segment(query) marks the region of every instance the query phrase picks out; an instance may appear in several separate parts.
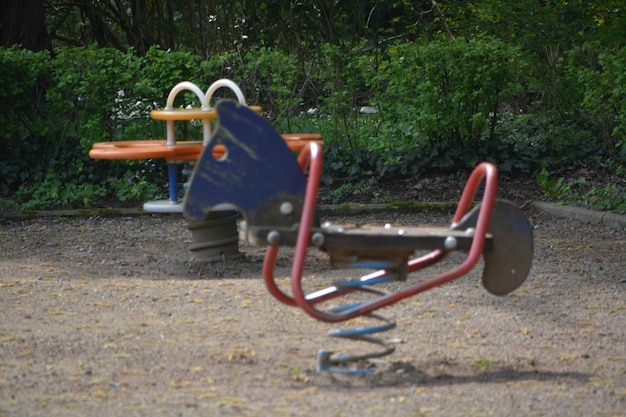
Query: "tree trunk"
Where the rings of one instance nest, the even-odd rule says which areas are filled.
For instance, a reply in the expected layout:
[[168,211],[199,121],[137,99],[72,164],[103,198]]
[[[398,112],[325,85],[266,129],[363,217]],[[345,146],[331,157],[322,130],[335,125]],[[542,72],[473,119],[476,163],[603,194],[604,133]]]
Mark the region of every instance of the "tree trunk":
[[43,0],[2,0],[0,3],[0,41],[2,46],[7,47],[15,45],[20,45],[26,49],[33,51],[51,50],[51,44],[46,30],[44,16],[44,5]]

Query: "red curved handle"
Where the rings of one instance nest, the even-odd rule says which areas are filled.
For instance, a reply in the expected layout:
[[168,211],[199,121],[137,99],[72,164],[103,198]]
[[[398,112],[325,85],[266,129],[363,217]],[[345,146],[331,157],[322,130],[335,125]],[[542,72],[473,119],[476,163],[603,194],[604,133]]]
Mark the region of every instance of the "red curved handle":
[[[291,274],[292,280],[292,287],[297,285],[302,293],[300,284],[305,262],[306,254],[310,237],[310,233],[314,218],[314,214],[322,169],[322,153],[319,145],[315,142],[312,142],[303,148],[298,156],[298,163],[303,172],[309,167],[309,173],[301,217],[300,226],[298,234]],[[267,249],[264,261],[263,270],[263,274],[266,285],[270,293],[277,299],[285,304],[297,307],[298,303],[295,298],[284,293],[277,285],[274,278],[274,268],[276,259],[279,251],[279,247],[270,245]]]
[[[322,170],[323,156],[319,144],[312,142],[302,149],[298,157],[298,163],[303,172],[309,167],[309,173],[297,241],[295,248],[291,274],[291,285],[294,296],[290,296],[280,289],[276,283],[274,275],[274,269],[279,250],[278,246],[268,245],[266,252],[263,267],[263,277],[269,292],[279,301],[290,306],[302,306],[296,299],[296,294],[299,294],[301,299],[306,299],[302,289],[301,282],[315,211],[317,197]],[[338,289],[335,291],[331,291],[324,295],[304,302],[306,304],[317,304],[353,291],[349,289]],[[379,271],[383,275],[387,275],[387,271]]]

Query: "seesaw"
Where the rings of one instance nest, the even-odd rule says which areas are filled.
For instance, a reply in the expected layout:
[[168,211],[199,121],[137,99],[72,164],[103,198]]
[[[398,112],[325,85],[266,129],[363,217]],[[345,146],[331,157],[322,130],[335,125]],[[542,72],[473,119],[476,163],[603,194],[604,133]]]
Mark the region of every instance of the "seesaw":
[[[193,83],[185,81],[177,84],[170,91],[164,109],[151,111],[151,117],[155,120],[166,121],[166,140],[132,140],[95,143],[89,153],[90,157],[94,159],[116,160],[165,159],[168,167],[168,182],[169,200],[149,201],[143,204],[144,211],[151,213],[182,213],[182,205],[179,198],[178,173],[178,165],[182,163],[187,166],[181,172],[187,175],[191,174],[193,165],[210,140],[212,132],[212,122],[217,118],[215,110],[210,103],[216,91],[221,88],[227,88],[234,93],[240,105],[248,107],[243,93],[236,83],[227,79],[220,79],[211,84],[206,93]],[[228,208],[218,208],[208,217],[201,222],[194,223],[189,226],[192,236],[192,243],[189,248],[194,260],[209,261],[218,261],[239,256],[237,227],[236,222],[239,218],[239,213]],[[202,140],[176,141],[175,122],[197,120],[202,122]],[[323,145],[320,134],[295,134],[291,133],[282,135],[282,139],[291,151],[297,153],[311,142]],[[186,91],[193,93],[201,104],[199,108],[174,108],[174,102],[179,93]],[[214,159],[221,159],[225,152],[222,146],[213,146],[212,151]],[[260,114],[263,110],[258,106],[249,106],[250,110]]]
[[[371,335],[394,328],[396,323],[375,312],[424,291],[462,277],[475,267],[482,256],[484,263],[482,283],[489,293],[505,295],[519,287],[525,280],[530,270],[533,251],[532,230],[523,213],[510,203],[496,201],[497,170],[491,163],[480,163],[470,175],[449,228],[412,228],[385,226],[380,227],[320,224],[315,211],[322,166],[322,153],[317,143],[310,143],[302,149],[297,159],[269,123],[247,108],[231,101],[224,101],[217,104],[218,127],[196,164],[184,202],[184,215],[192,221],[202,221],[214,207],[229,205],[241,212],[245,219],[245,237],[254,244],[267,245],[263,268],[263,276],[269,292],[282,303],[300,308],[314,318],[326,322],[342,322],[360,317],[379,320],[382,324],[334,331],[331,336],[358,340],[381,346],[378,351],[356,354],[337,354],[325,351],[319,351],[318,369],[346,373],[362,373],[371,371],[365,360],[390,354],[394,347]],[[321,289],[305,290],[304,268],[308,247],[314,247],[328,254],[332,266],[338,268],[372,269],[376,271],[357,278],[333,282]],[[291,291],[287,292],[280,288],[273,274],[280,246],[294,247],[294,255],[291,273]],[[456,251],[466,253],[465,259],[456,267],[424,277],[414,277],[413,273],[436,264],[450,253]],[[365,294],[365,300],[337,305],[338,299]],[[483,199],[474,207],[473,200],[479,187],[484,182]],[[223,149],[224,153],[216,158],[214,149]],[[416,251],[427,251],[424,255],[415,257]]]

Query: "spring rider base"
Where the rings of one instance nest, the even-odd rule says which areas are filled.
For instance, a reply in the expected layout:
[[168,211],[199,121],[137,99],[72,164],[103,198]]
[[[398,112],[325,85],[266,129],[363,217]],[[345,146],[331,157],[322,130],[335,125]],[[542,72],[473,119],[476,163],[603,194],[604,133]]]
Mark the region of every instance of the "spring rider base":
[[225,262],[242,257],[244,255],[239,251],[238,240],[237,220],[242,217],[236,210],[221,210],[210,212],[203,221],[190,222],[187,229],[191,232],[192,242],[189,247],[191,255],[190,262]]

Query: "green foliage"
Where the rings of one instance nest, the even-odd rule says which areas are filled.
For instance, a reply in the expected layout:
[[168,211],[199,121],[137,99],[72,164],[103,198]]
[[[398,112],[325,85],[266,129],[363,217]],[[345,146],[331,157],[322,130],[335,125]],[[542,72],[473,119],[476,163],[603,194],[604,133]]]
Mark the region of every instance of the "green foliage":
[[626,66],[626,47],[618,48],[607,48],[597,43],[593,43],[571,51],[572,58],[571,71],[582,88],[583,93],[580,111],[585,118],[598,127],[598,132],[611,156],[621,158],[626,162],[626,74],[624,70]]
[[588,206],[595,209],[602,210],[614,211],[621,214],[626,214],[626,187],[615,183],[602,187],[593,187],[579,198]]
[[275,49],[262,47],[248,52],[245,58],[246,63],[243,67],[244,86],[257,86],[254,95],[247,95],[263,103],[269,112],[268,116],[274,120],[280,120],[287,132],[291,131],[291,118],[298,113],[302,97],[302,84],[299,63],[295,57]]
[[159,189],[153,178],[129,170],[122,176],[118,178],[111,178],[109,181],[110,188],[115,191],[115,195],[118,200],[122,202],[132,203],[138,205],[147,200],[152,200],[164,197],[159,193]]
[[485,357],[481,357],[474,360],[474,367],[480,371],[485,371],[490,368],[499,364],[501,360],[494,358]]
[[[0,161],[0,193],[7,196],[16,193],[15,203],[25,208],[62,208],[91,206],[110,192],[119,193],[120,201],[136,201],[142,196],[155,195],[158,181],[164,174],[164,164],[149,164],[141,162],[127,162],[125,167],[141,165],[143,181],[134,182],[132,187],[110,183],[109,178],[119,178],[119,166],[110,161],[93,161],[86,156],[94,143],[105,141],[161,138],[165,138],[165,124],[151,119],[148,112],[156,107],[163,106],[171,88],[184,77],[201,81],[203,76],[197,56],[182,52],[171,53],[152,48],[144,59],[137,56],[131,51],[91,47],[62,50],[53,60],[42,53],[37,54],[17,49],[0,49],[0,59],[6,71],[0,69],[0,80],[9,87],[2,92],[7,109],[0,114],[2,139],[0,143],[3,157]],[[178,123],[177,138],[201,139],[201,123]],[[197,98],[181,95],[176,104],[197,104]]]
[[368,138],[368,142],[376,142],[380,152],[418,152],[429,167],[438,168],[451,168],[455,166],[472,166],[482,158],[496,159],[495,151],[501,110],[507,99],[511,99],[521,86],[515,78],[517,69],[521,64],[516,49],[494,39],[478,39],[467,42],[457,41],[436,41],[423,45],[407,42],[397,43],[387,50],[387,57],[380,61],[380,71],[367,82],[374,93],[373,102],[381,108],[384,121],[380,126],[378,137]]
[[87,152],[94,143],[111,140],[115,137],[116,121],[120,114],[130,114],[130,104],[137,101],[135,93],[132,88],[140,68],[141,62],[132,52],[123,53],[114,49],[107,49],[90,46],[89,48],[65,50],[58,54],[54,61],[53,82],[47,93],[49,117],[55,117],[58,131],[56,136],[67,144],[71,143],[81,147]]
[[626,213],[626,187],[624,184],[623,178],[626,171],[622,166],[617,172],[616,178],[621,179],[621,183],[614,182],[601,186],[588,186],[586,178],[581,176],[572,180],[568,180],[563,177],[558,177],[551,176],[546,168],[542,169],[537,175],[537,181],[542,187],[547,196],[563,203],[570,203],[579,204],[593,209],[613,211],[622,214]]
[[[138,73],[133,74],[132,82],[128,86],[133,94],[129,99],[134,101],[144,100],[151,105],[155,103],[160,106],[164,106],[170,91],[172,87],[182,81],[191,81],[203,87],[206,83],[201,68],[201,59],[197,55],[184,51],[164,50],[158,46],[152,46],[143,58],[134,57],[140,69]],[[179,101],[178,97],[174,104],[183,104]],[[214,80],[214,74],[209,80]]]
[[0,80],[3,86],[0,90],[0,157],[0,194],[6,194],[14,190],[31,176],[30,170],[42,170],[42,156],[54,148],[49,140],[49,131],[52,125],[44,116],[46,109],[44,93],[48,80],[50,69],[50,62],[45,53],[36,53],[15,47],[0,50]]
[[543,168],[537,175],[537,180],[544,190],[547,195],[552,198],[559,198],[568,201],[574,201],[577,195],[576,191],[576,187],[586,183],[586,179],[583,177],[578,177],[577,179],[568,181],[564,177],[557,178],[551,177],[547,169]]
[[76,207],[82,207],[86,208],[90,207],[99,199],[107,195],[108,189],[102,185],[92,184],[87,182],[79,183],[71,182],[69,183],[65,182],[63,176],[54,171],[49,171],[42,180],[32,185],[23,187],[14,195],[21,210],[35,210],[64,209]]
[[527,175],[531,175],[543,168],[547,168],[557,171],[569,170],[596,156],[600,156],[605,153],[598,145],[598,136],[595,132],[594,128],[579,117],[572,116],[564,117],[556,123],[551,122],[545,113],[536,114],[504,114],[498,125],[499,138],[495,147],[499,169],[506,172],[521,173]]
[[[409,2],[316,2],[286,6],[279,2],[173,4],[179,14],[189,19],[189,29],[136,34],[127,16],[117,21],[110,36],[137,35],[124,47],[97,37],[103,47],[57,48],[53,57],[16,48],[0,49],[0,79],[5,87],[0,94],[0,193],[7,206],[67,207],[99,204],[106,196],[132,205],[164,193],[167,184],[164,161],[93,161],[86,156],[93,143],[102,141],[165,138],[165,123],[150,119],[150,110],[164,106],[171,87],[185,79],[204,87],[224,76],[240,84],[250,104],[259,104],[279,132],[320,132],[325,140],[324,183],[335,187],[329,198],[337,202],[346,194],[372,193],[387,198],[378,183],[400,178],[449,173],[471,167],[485,159],[496,163],[501,171],[532,176],[544,168],[551,175],[537,176],[551,193],[619,207],[620,183],[601,189],[557,179],[580,165],[615,161],[604,169],[614,174],[626,165],[625,89],[626,45],[620,8],[613,2],[501,2],[491,1],[440,4],[442,14]],[[201,123],[176,123],[178,139],[200,139]],[[175,106],[198,105],[192,93],[178,95]],[[73,9],[66,22],[79,25],[83,17]],[[109,9],[87,3],[78,6],[81,12]],[[320,31],[313,31],[315,18],[325,22]],[[76,34],[69,26],[62,25],[63,30]],[[168,13],[157,1],[155,8]],[[216,99],[231,93],[221,91]]]
[[545,119],[537,115],[507,113],[503,114],[498,123],[499,140],[495,146],[495,153],[499,161],[498,168],[502,171],[512,173],[521,173],[527,175],[535,173],[542,159],[545,165],[545,158],[549,153],[549,138]]
[[5,212],[17,210],[17,204],[13,198],[4,198],[0,199],[0,210],[1,212]]

